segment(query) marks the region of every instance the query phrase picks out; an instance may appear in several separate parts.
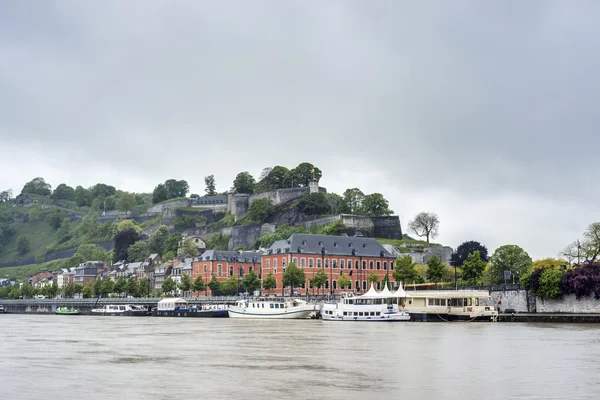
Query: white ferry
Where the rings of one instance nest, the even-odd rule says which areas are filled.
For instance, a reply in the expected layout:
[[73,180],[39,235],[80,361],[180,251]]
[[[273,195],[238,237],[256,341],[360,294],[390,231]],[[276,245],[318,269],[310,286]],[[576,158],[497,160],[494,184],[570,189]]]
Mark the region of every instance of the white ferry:
[[102,307],[90,310],[92,315],[107,316],[144,316],[151,315],[150,311],[142,306],[130,305],[105,305]]
[[352,293],[342,293],[339,302],[335,302],[325,303],[321,310],[321,316],[324,321],[360,321],[381,322],[408,321],[411,319],[410,314],[403,309],[401,305],[401,299],[405,299],[407,295],[401,286],[394,294],[386,287],[380,292],[376,292],[372,283],[369,291],[362,295],[356,296]]
[[308,304],[306,301],[291,298],[289,299],[265,299],[259,298],[257,299],[243,300],[237,301],[235,305],[231,305],[228,309],[230,318],[244,318],[267,319],[303,319],[310,318],[311,314],[315,312],[315,305]]
[[407,292],[410,297],[406,303],[405,309],[411,313],[412,320],[421,321],[497,321],[498,313],[493,305],[484,305],[485,302],[489,302],[490,296],[488,291],[483,290],[416,290]]

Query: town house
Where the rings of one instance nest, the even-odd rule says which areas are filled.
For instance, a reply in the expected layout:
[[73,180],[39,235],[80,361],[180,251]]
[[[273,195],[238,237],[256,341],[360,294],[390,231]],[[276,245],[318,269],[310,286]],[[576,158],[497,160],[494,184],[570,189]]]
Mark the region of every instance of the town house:
[[[258,252],[243,251],[239,252],[235,251],[206,250],[198,259],[192,263],[192,282],[199,276],[201,276],[207,285],[214,276],[219,281],[224,281],[229,277],[235,275],[241,280],[249,271],[254,271],[260,279],[261,269],[260,270],[262,253]],[[211,291],[207,287],[207,294]]]
[[74,283],[81,285],[85,285],[96,280],[97,276],[101,275],[104,271],[105,266],[104,262],[98,261],[87,261],[87,262],[79,264],[79,266],[75,268]]
[[160,292],[162,291],[162,284],[171,274],[172,270],[172,266],[168,263],[162,263],[155,268],[153,273],[154,275],[154,289]]

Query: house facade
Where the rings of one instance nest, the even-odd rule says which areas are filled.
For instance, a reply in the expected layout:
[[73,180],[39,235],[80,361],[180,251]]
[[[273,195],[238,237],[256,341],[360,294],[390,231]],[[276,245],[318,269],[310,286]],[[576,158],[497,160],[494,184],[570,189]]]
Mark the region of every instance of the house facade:
[[74,269],[70,268],[64,268],[54,274],[54,278],[56,281],[59,288],[61,288],[70,284],[74,283]]
[[153,288],[158,291],[162,291],[162,284],[171,274],[172,270],[172,266],[168,263],[162,263],[155,268],[153,272]]
[[82,263],[77,267],[75,269],[74,282],[75,284],[84,285],[88,284],[90,282],[94,282],[97,278],[100,275],[104,272],[105,266],[104,262],[96,261],[87,261],[89,262]]
[[[207,285],[213,276],[219,281],[224,281],[229,277],[235,275],[242,279],[245,275],[251,271],[255,271],[260,280],[262,257],[262,253],[245,251],[240,252],[232,251],[208,250],[193,262],[191,272],[193,282],[200,275]],[[207,288],[207,294],[210,295],[210,289]]]
[[200,254],[204,253],[205,250],[206,252],[206,244],[204,240],[199,236],[195,235],[189,235],[191,236],[181,237],[183,238],[179,241],[177,253],[178,255],[182,255],[183,253],[183,247],[185,242],[189,240],[193,241],[192,242],[198,250]]
[[[375,287],[379,288],[383,279],[387,275],[389,280],[393,282],[392,274],[396,257],[388,251],[375,239],[364,237],[334,236],[303,234],[294,234],[286,240],[276,241],[265,253],[262,258],[262,273],[263,281],[271,272],[277,281],[277,289],[263,292],[275,294],[289,294],[289,288],[283,288],[282,283],[283,275],[287,266],[293,262],[305,272],[306,280],[302,286],[296,290],[299,294],[318,293],[318,288],[312,288],[309,282],[321,268],[327,274],[327,280],[320,290],[325,294],[336,293],[343,291],[366,292],[369,287],[368,276],[373,273],[377,275],[379,280]],[[350,279],[350,287],[340,288],[337,282],[342,272]]]

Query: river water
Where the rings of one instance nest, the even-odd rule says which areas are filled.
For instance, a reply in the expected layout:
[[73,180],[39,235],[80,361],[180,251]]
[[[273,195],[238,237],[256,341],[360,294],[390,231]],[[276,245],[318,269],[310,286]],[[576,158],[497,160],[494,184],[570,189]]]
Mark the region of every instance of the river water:
[[600,326],[502,323],[349,323],[311,320],[265,320],[19,315],[0,315],[0,399],[18,399],[286,399],[591,399],[600,397]]

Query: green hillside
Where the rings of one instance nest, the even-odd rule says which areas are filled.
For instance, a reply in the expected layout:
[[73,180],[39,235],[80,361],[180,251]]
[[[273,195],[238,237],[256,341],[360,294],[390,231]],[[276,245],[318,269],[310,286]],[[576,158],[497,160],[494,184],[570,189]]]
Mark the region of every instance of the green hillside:
[[[0,253],[0,263],[11,261],[17,259],[27,258],[45,254],[47,246],[57,241],[56,233],[49,224],[43,221],[34,221],[36,222],[18,223],[13,224],[16,233],[11,237],[6,245]],[[19,254],[17,250],[17,238],[23,235],[29,239],[31,246],[30,251],[24,254]]]
[[25,265],[25,266],[12,267],[0,268],[0,278],[14,278],[18,280],[16,281],[22,282],[27,280],[27,277],[33,275],[39,271],[44,270],[54,271],[60,268],[60,264],[65,260],[54,260],[49,262],[38,264]]

